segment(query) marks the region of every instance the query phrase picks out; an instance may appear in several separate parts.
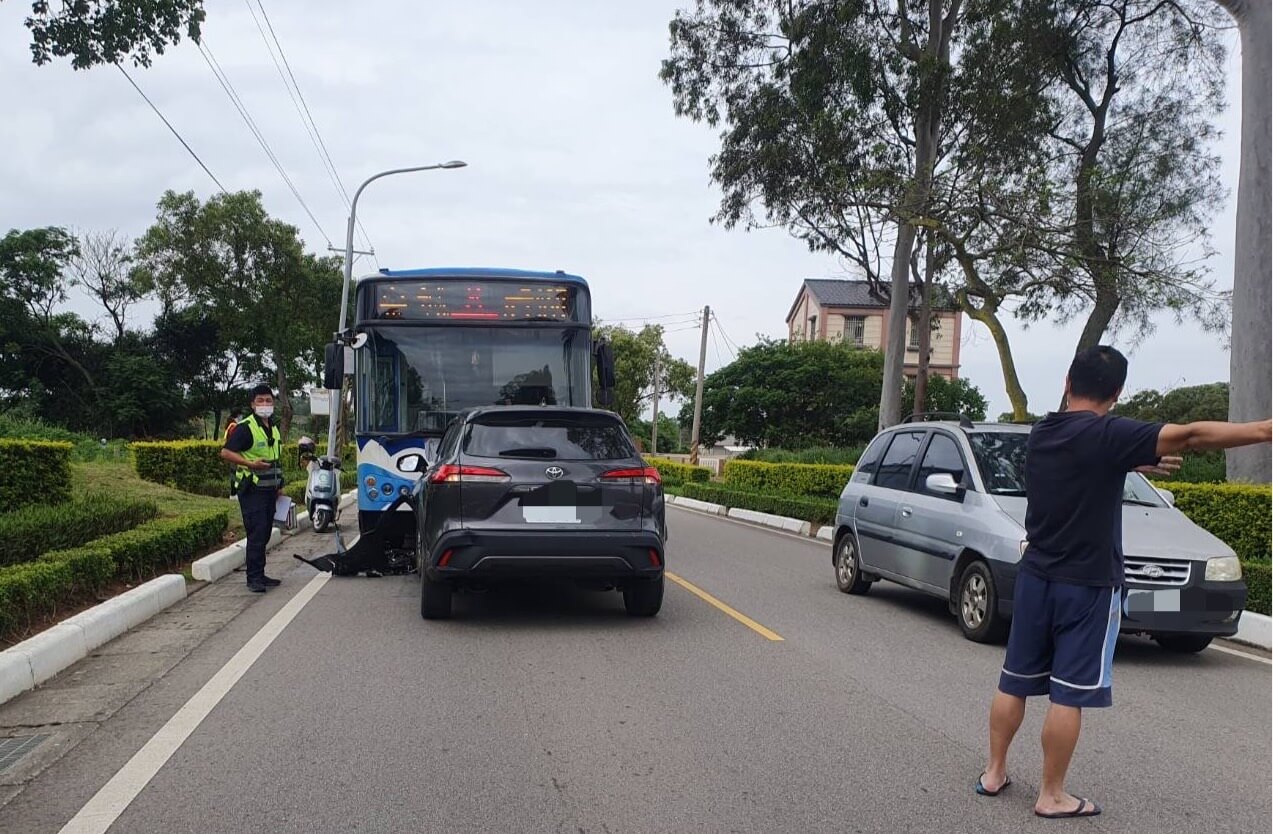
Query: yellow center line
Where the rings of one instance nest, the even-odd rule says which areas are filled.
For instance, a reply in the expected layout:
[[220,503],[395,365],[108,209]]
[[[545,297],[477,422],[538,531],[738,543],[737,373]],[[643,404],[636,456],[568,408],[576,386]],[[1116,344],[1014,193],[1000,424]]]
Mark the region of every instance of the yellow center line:
[[665,576],[688,591],[762,636],[771,641],[783,642],[784,638],[738,611],[681,577],[669,571],[665,571]]

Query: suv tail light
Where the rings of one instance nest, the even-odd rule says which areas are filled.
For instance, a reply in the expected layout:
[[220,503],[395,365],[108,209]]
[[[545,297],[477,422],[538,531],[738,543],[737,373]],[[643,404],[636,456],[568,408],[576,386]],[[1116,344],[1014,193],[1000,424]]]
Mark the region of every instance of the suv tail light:
[[657,469],[653,467],[645,467],[643,468],[627,468],[610,470],[601,475],[601,480],[612,481],[620,481],[632,483],[639,482],[650,484],[661,484],[661,477]]
[[496,483],[509,481],[510,477],[506,472],[494,468],[470,466],[459,466],[451,464],[447,464],[438,468],[429,479],[432,484],[451,483],[457,483],[461,481],[488,483]]

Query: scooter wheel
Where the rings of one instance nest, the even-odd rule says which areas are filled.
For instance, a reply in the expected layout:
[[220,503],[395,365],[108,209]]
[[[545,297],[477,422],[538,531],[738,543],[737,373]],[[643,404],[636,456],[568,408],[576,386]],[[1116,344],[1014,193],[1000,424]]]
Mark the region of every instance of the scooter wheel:
[[312,526],[315,531],[321,533],[326,532],[331,523],[331,511],[324,507],[322,508],[315,508],[311,515]]

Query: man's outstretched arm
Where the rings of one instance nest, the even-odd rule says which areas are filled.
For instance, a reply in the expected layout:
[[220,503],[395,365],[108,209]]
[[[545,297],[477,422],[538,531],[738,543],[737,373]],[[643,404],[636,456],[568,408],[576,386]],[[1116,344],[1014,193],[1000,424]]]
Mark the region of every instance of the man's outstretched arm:
[[1237,423],[1202,421],[1182,425],[1174,424],[1164,425],[1159,433],[1156,449],[1158,456],[1172,455],[1186,451],[1195,451],[1225,449],[1270,442],[1273,429],[1273,421],[1266,420],[1246,423]]

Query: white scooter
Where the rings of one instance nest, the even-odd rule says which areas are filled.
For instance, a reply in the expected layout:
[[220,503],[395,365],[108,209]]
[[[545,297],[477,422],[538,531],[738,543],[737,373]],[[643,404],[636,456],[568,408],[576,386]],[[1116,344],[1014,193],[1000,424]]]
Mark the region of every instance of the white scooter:
[[340,469],[341,463],[338,457],[324,456],[316,457],[316,445],[312,439],[306,437],[301,439],[298,445],[302,464],[306,466],[309,472],[305,496],[305,503],[314,531],[321,533],[326,532],[335,520],[340,496]]

